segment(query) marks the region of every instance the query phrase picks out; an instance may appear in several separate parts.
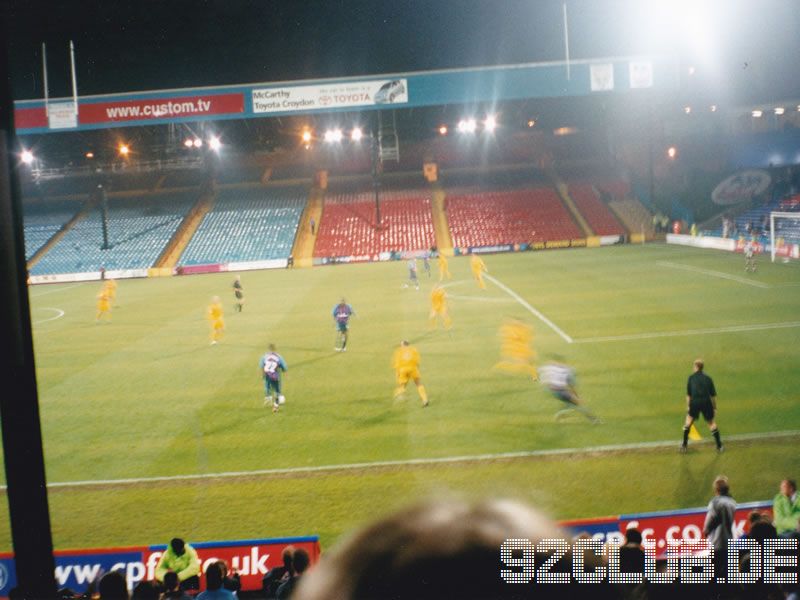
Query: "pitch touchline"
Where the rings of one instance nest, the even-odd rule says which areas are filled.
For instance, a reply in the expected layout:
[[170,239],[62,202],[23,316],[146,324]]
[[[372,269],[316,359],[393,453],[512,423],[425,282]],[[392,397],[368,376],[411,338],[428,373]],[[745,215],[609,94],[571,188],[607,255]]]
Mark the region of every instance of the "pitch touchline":
[[743,325],[713,328],[694,329],[679,331],[656,332],[632,334],[613,336],[604,336],[575,339],[574,343],[578,344],[583,343],[589,343],[632,340],[647,339],[666,337],[674,337],[720,333],[729,333],[800,327],[800,321],[779,323]]
[[[109,485],[130,485],[134,484],[236,478],[258,476],[296,474],[371,469],[390,467],[422,466],[466,462],[477,462],[521,458],[545,457],[572,454],[585,454],[610,453],[623,451],[678,447],[676,440],[567,448],[447,457],[351,463],[303,467],[269,469],[198,474],[100,480],[89,480],[66,482],[53,482],[48,484],[47,488],[83,487]],[[731,441],[745,441],[783,438],[800,436],[800,430],[729,435],[725,438],[727,443]],[[708,444],[712,441],[704,439],[693,444]],[[8,486],[2,485],[0,490],[6,490]]]
[[741,277],[717,271],[704,269],[667,261],[657,261],[656,264],[660,266],[690,271],[703,274],[719,278],[726,279],[764,289],[769,289],[771,286],[762,282],[756,281]]
[[508,294],[530,312],[546,324],[563,339],[569,344],[573,343],[573,339],[544,315],[527,302],[525,299],[494,277],[488,274],[483,275]]
[[32,298],[37,298],[49,294],[59,292],[81,286],[83,283],[79,283],[72,285],[55,289],[51,289],[37,294],[28,294]]

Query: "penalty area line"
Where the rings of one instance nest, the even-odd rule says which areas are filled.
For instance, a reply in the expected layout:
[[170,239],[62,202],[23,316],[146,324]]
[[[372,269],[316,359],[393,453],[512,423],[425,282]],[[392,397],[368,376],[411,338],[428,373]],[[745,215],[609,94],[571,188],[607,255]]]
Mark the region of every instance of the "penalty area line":
[[514,291],[491,275],[484,273],[484,277],[491,281],[513,298],[520,304],[535,316],[547,325],[565,341],[569,344],[573,343],[573,339],[554,323]]
[[[63,488],[174,482],[239,478],[259,476],[305,474],[325,472],[347,471],[396,467],[423,466],[471,462],[475,462],[581,454],[587,455],[667,448],[678,448],[680,439],[647,442],[551,449],[490,454],[468,455],[448,457],[411,459],[325,465],[304,467],[284,468],[166,476],[61,482],[48,483],[47,487],[51,489]],[[727,435],[724,442],[770,440],[800,436],[800,430]],[[692,444],[709,445],[713,440],[705,439]],[[6,491],[7,486],[2,485],[0,490]]]
[[718,271],[705,269],[683,264],[666,261],[656,261],[656,264],[659,266],[688,271],[728,280],[768,290],[771,286],[765,283],[741,277]]
[[65,311],[56,308],[46,307],[40,307],[35,310],[44,310],[56,312],[55,316],[31,322],[33,325],[37,325],[43,323],[51,321],[56,320],[64,316]]

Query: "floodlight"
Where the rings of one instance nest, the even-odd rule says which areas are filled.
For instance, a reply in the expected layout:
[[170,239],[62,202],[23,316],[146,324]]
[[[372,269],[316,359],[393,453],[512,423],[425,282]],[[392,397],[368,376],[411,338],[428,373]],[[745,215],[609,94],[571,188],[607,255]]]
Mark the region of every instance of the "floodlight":
[[306,129],[302,133],[302,140],[307,143],[311,141],[312,136],[310,131]]
[[193,146],[193,140],[189,138],[187,138],[184,142],[184,146],[187,148],[192,148]]
[[441,125],[438,129],[439,134],[443,136],[447,135],[448,131],[448,129],[446,125]]
[[222,145],[220,140],[219,137],[215,136],[211,136],[208,141],[209,145],[210,148],[215,151],[219,151]]
[[324,135],[324,140],[329,143],[341,142],[343,135],[341,129],[337,129],[327,130]]
[[684,109],[685,114],[689,115],[692,111],[692,110],[691,106],[685,106]]
[[529,119],[527,122],[527,126],[530,128],[532,128],[535,126],[536,122],[534,119]]
[[667,154],[670,159],[675,159],[677,155],[677,150],[675,146],[670,146],[667,151]]
[[35,158],[32,152],[28,150],[24,150],[21,154],[21,158],[22,162],[29,165],[33,163],[35,159]]
[[751,114],[753,115],[751,116],[755,118],[759,118],[762,116],[763,112],[760,110],[753,110]]
[[710,106],[711,113],[712,112],[716,112],[717,110],[717,105],[714,104]]
[[193,145],[195,148],[199,148],[202,147],[203,142],[202,141],[200,138],[197,138],[193,140]]
[[351,136],[350,136],[352,141],[360,141],[363,136],[362,130],[360,128],[356,127],[351,132]]
[[493,132],[497,126],[496,119],[494,115],[490,115],[485,118],[484,124],[484,129],[489,132]]
[[777,115],[783,115],[785,111],[784,107],[776,107],[774,110],[774,114]]
[[119,145],[118,150],[120,155],[124,156],[128,156],[130,152],[129,146],[123,143]]
[[457,125],[457,130],[461,133],[463,133],[467,131],[467,125],[466,120],[462,119],[461,121],[460,119]]
[[85,155],[86,158],[90,159],[94,158],[95,155],[94,154],[92,151],[87,151]]
[[470,133],[474,133],[477,128],[477,123],[475,119],[471,118],[466,121],[466,131]]

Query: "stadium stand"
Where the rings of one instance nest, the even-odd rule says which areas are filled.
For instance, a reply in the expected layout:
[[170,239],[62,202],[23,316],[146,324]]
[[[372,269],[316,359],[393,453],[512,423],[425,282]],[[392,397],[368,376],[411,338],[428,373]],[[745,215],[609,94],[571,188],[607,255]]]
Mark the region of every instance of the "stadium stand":
[[380,198],[381,226],[376,228],[376,212],[374,194],[362,186],[360,190],[356,187],[350,189],[344,188],[327,193],[314,252],[314,257],[341,257],[345,256],[372,257],[382,252],[424,250],[436,245],[431,210],[430,190],[424,189],[389,189],[382,192]]
[[457,247],[476,247],[555,240],[563,240],[583,237],[581,232],[560,200],[555,191],[544,187],[512,190],[449,194],[447,198],[447,209],[453,243]]
[[625,233],[623,228],[608,207],[601,201],[592,185],[581,183],[570,183],[568,187],[569,193],[578,209],[596,235],[621,235]]
[[167,188],[197,187],[208,177],[203,171],[192,169],[185,170],[177,170],[168,172],[166,177],[161,187]]
[[65,200],[44,203],[40,202],[27,202],[23,203],[24,221],[25,255],[27,261],[70,220],[82,206],[79,202]]
[[103,241],[101,208],[96,207],[84,218],[78,222],[64,236],[31,270],[32,275],[81,272],[118,269],[146,268],[151,266],[180,223],[196,197],[196,193],[174,193],[156,196],[110,199],[108,203],[108,230],[110,249],[102,249]]
[[307,190],[302,186],[284,187],[259,187],[247,189],[221,189],[218,193],[214,208],[207,214],[179,260],[179,265],[191,265],[287,258],[290,253],[300,217],[307,198]]

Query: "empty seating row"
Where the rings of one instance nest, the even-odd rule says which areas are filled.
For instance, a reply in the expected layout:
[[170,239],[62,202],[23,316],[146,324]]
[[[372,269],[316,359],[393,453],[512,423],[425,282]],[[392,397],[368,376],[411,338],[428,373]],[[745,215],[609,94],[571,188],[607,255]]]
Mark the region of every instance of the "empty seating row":
[[23,203],[25,251],[26,260],[28,260],[48,241],[79,211],[82,204],[78,202],[65,200],[36,203],[28,201]]
[[94,271],[101,270],[146,268],[152,266],[197,197],[190,193],[177,194],[173,193],[150,197],[140,197],[108,200],[108,248],[104,248],[102,212],[99,206],[94,207],[87,215],[76,223],[41,259],[31,270],[32,275]]
[[374,193],[365,191],[334,192],[327,194],[314,252],[315,257],[373,256],[383,252],[425,250],[435,245],[435,236],[432,218],[430,196],[428,190],[401,189],[382,191],[380,197],[380,224],[377,223],[377,212]]
[[447,211],[453,243],[455,247],[474,247],[536,242],[540,241],[574,239],[584,237],[555,191],[549,188],[533,188],[521,190],[507,190],[447,195]]
[[265,260],[285,258],[290,255],[299,220],[306,202],[307,189],[296,186],[285,188],[262,187],[247,189],[222,189],[218,192],[214,207],[205,217],[178,261],[182,265],[190,265]]
[[624,229],[608,207],[598,197],[592,185],[583,183],[571,183],[568,187],[569,194],[581,214],[585,219],[589,226],[596,235],[624,235]]

